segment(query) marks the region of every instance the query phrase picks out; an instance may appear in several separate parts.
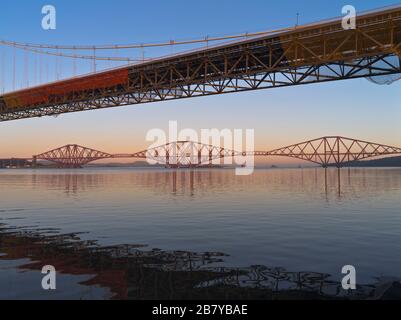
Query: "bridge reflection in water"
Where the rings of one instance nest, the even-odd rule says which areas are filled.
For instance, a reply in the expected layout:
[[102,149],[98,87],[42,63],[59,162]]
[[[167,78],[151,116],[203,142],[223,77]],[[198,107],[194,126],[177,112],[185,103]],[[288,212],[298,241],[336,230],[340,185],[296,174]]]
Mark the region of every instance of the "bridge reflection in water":
[[340,282],[332,280],[329,274],[314,272],[305,272],[289,271],[279,267],[269,267],[261,265],[241,268],[215,267],[218,263],[224,261],[225,254],[218,252],[163,251],[158,249],[146,250],[142,245],[119,245],[101,248],[95,241],[80,240],[79,234],[57,234],[57,229],[13,228],[0,223],[1,260],[29,259],[29,261],[19,266],[19,270],[41,270],[44,265],[53,265],[60,274],[83,275],[92,275],[90,279],[80,283],[81,285],[107,288],[114,299],[363,299],[372,298],[381,299],[398,298],[391,292],[392,284],[388,284],[388,291],[379,290],[378,284],[358,285],[356,291],[344,291]]
[[[367,175],[377,175],[381,172],[385,173],[388,169],[352,168],[346,168],[341,171],[336,168],[329,168],[255,169],[257,173],[246,177],[236,176],[231,169],[185,169],[181,170],[169,169],[137,168],[133,169],[113,168],[104,168],[94,169],[90,168],[77,171],[46,170],[39,173],[25,174],[23,170],[16,175],[12,175],[12,179],[21,184],[31,185],[35,188],[43,190],[57,190],[71,196],[83,193],[93,193],[104,188],[111,189],[115,192],[126,192],[137,193],[144,190],[158,194],[169,194],[177,196],[187,196],[191,197],[217,191],[228,188],[242,188],[253,189],[262,188],[268,192],[273,192],[283,184],[292,192],[302,191],[308,193],[312,196],[320,195],[324,198],[353,198],[372,189],[375,190],[380,189],[384,192],[401,187],[401,181],[395,177],[392,179],[388,176],[374,186],[367,183]],[[7,181],[7,175],[4,175],[2,181]]]
[[[191,169],[178,170],[152,169],[92,169],[70,170],[5,171],[0,182],[2,197],[0,241],[0,265],[16,260],[17,270],[39,274],[38,270],[45,264],[53,264],[62,275],[86,275],[86,279],[79,282],[90,290],[101,287],[110,290],[114,298],[151,299],[180,299],[197,298],[226,299],[354,298],[383,297],[375,280],[377,273],[398,276],[396,269],[399,264],[399,195],[401,188],[400,171],[395,169],[350,169],[341,173],[341,198],[337,195],[337,168],[283,169],[259,170],[252,176],[235,176],[231,170]],[[360,288],[351,295],[341,290],[338,277],[342,265],[357,262]],[[12,290],[21,289],[0,273],[0,280],[10,281]],[[327,192],[325,192],[325,172],[327,172]],[[81,235],[75,231],[90,231]],[[362,267],[369,263],[368,272]],[[61,229],[42,229],[56,226]]]

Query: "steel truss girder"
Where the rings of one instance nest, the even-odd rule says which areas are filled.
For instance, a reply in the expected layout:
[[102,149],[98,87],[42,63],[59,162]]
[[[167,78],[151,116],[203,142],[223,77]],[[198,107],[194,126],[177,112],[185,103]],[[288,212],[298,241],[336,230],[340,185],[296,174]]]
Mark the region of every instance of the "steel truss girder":
[[[357,78],[383,76],[401,73],[400,59],[401,55],[401,7],[376,14],[358,17],[358,28],[354,30],[342,30],[341,21],[301,28],[290,32],[223,45],[215,48],[203,49],[197,51],[126,67],[119,70],[127,72],[126,80],[115,85],[111,85],[113,72],[85,77],[76,80],[87,83],[94,79],[101,79],[102,84],[93,89],[83,89],[76,87],[66,90],[64,81],[54,84],[55,94],[49,93],[46,86],[8,94],[0,98],[0,121],[3,121],[112,107],[227,93]],[[25,105],[19,101],[34,101],[39,96],[46,96],[46,102],[35,102]]]
[[37,155],[33,157],[35,164],[37,160],[44,160],[56,163],[58,167],[65,168],[79,168],[88,163],[98,160],[102,159],[111,158],[112,156],[111,154],[88,148],[77,145],[68,145]]
[[97,95],[93,94],[93,100],[89,97],[84,97],[79,101],[58,104],[8,113],[0,113],[0,121],[55,115],[70,112],[74,112],[113,107],[187,98],[236,92],[265,89],[298,85],[368,77],[386,76],[394,74],[401,73],[401,64],[398,56],[390,54],[363,58],[348,62],[342,61],[314,66],[290,68],[274,72],[260,72],[253,74],[242,74],[219,77],[211,77],[200,83],[188,84],[177,84],[172,86],[164,85],[156,89],[151,87],[144,91],[131,91],[127,88],[126,93],[114,96],[107,96],[106,92],[99,91]]
[[84,147],[77,145],[69,145],[49,151],[33,157],[34,161],[41,160],[46,160],[56,163],[59,167],[68,168],[79,168],[86,164],[101,159],[124,158],[132,158],[152,160],[155,163],[164,165],[168,167],[197,167],[207,165],[220,164],[219,160],[226,158],[230,159],[240,156],[258,156],[263,157],[278,156],[294,158],[317,164],[326,167],[333,165],[340,167],[346,164],[379,156],[387,156],[401,154],[401,148],[370,142],[338,136],[328,136],[295,144],[281,148],[269,151],[243,152],[190,141],[180,141],[166,144],[131,154],[111,154]]
[[263,153],[263,152],[258,153],[258,155],[267,156],[284,156],[303,160],[317,164],[326,167],[333,165],[340,167],[346,164],[379,156],[385,156],[401,154],[401,148],[381,144],[359,140],[337,136],[330,137],[325,137],[300,143]]

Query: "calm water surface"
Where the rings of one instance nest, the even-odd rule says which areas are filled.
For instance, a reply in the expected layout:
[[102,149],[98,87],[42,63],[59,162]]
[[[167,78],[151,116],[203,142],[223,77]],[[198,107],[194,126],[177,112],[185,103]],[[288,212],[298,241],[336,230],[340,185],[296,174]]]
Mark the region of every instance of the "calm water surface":
[[[342,169],[340,179],[335,169],[286,169],[256,170],[254,175],[239,177],[231,170],[187,170],[177,171],[161,169],[109,169],[90,168],[79,170],[0,170],[0,224],[2,237],[0,241],[0,298],[72,298],[105,299],[115,297],[125,297],[139,285],[134,285],[125,276],[105,275],[86,260],[89,252],[58,254],[60,248],[46,249],[50,242],[65,241],[56,235],[70,235],[68,241],[77,241],[86,248],[93,246],[104,248],[127,244],[127,255],[158,253],[157,259],[168,260],[170,270],[174,259],[174,272],[188,271],[188,264],[181,259],[185,252],[193,253],[196,266],[189,265],[189,269],[228,268],[277,268],[290,272],[311,272],[328,274],[331,281],[341,280],[341,266],[352,264],[357,268],[357,280],[359,284],[371,284],[381,277],[401,278],[401,169]],[[57,291],[44,292],[39,285],[42,277],[39,266],[46,263],[56,265],[61,271],[57,279]],[[132,293],[135,298],[157,297],[145,292],[152,275],[141,282],[144,290]],[[157,267],[160,272],[166,272],[166,264],[159,261]],[[34,250],[28,237],[36,237]],[[110,267],[115,271],[124,272],[124,268]],[[136,273],[128,273],[128,278],[136,277]],[[202,280],[191,284],[202,286]],[[151,263],[146,263],[144,268],[152,268]]]

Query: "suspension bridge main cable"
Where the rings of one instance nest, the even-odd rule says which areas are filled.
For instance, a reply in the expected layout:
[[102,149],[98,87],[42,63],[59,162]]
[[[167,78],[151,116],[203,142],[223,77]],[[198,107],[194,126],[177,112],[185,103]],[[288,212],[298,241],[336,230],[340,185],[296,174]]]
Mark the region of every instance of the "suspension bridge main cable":
[[[211,42],[225,43],[224,41],[253,38],[259,36],[266,36],[281,32],[291,31],[297,28],[294,27],[272,30],[250,33],[244,33],[235,35],[231,35],[211,37],[207,36],[202,38],[187,40],[171,40],[163,42],[157,42],[134,44],[97,45],[56,45],[18,42],[14,41],[0,40],[0,45],[7,46],[13,48],[13,72],[12,87],[14,91],[16,87],[16,49],[23,50],[25,54],[24,73],[24,81],[29,87],[29,76],[28,57],[27,53],[30,52],[41,55],[56,56],[56,79],[59,79],[58,60],[59,57],[74,59],[74,75],[76,67],[75,62],[77,59],[93,61],[93,71],[96,72],[96,61],[110,61],[131,63],[151,61],[156,58],[137,58],[117,56],[97,56],[95,52],[103,50],[114,50],[117,54],[119,50],[138,49],[142,50],[146,48],[169,47],[205,43],[208,49]],[[91,51],[94,55],[86,54],[78,53],[78,51]],[[48,77],[48,63],[46,60],[46,80]],[[36,79],[37,64],[34,67],[34,76]],[[43,73],[40,66],[40,74]],[[34,58],[34,63],[38,62]]]
[[0,40],[0,44],[13,47],[17,49],[25,50],[28,51],[39,54],[45,55],[49,55],[59,57],[61,57],[79,59],[93,60],[112,61],[134,62],[143,61],[143,59],[135,59],[127,57],[105,57],[89,55],[73,54],[64,53],[58,52],[47,51],[35,49],[32,47],[28,47],[10,42]]
[[194,44],[199,43],[206,43],[246,38],[251,37],[267,35],[279,32],[294,30],[294,26],[290,28],[285,28],[273,30],[250,33],[244,33],[235,35],[231,35],[215,37],[211,37],[207,36],[202,38],[187,40],[171,40],[164,42],[158,42],[134,44],[101,45],[55,45],[45,44],[25,43],[12,41],[0,40],[0,44],[12,46],[41,49],[66,50],[103,50],[126,49],[137,49],[153,47],[159,47]]

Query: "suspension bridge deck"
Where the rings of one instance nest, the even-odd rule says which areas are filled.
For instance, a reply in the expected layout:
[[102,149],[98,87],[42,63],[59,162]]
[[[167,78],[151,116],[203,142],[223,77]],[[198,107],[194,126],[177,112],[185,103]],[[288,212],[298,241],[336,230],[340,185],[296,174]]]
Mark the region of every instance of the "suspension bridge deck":
[[13,92],[0,96],[0,121],[5,121],[120,106],[235,92],[365,77],[387,76],[401,72],[401,5],[357,16],[357,29],[344,31],[340,18],[297,27],[293,29],[216,46],[156,59],[119,68],[73,78]]

